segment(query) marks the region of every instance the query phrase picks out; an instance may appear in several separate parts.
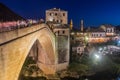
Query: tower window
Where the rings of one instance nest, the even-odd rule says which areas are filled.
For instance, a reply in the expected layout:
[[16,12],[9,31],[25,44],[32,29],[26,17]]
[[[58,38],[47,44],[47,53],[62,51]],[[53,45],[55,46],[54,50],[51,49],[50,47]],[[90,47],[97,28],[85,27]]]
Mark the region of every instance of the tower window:
[[65,16],[65,13],[63,13],[63,16]]
[[53,19],[53,22],[55,22],[55,19]]
[[114,32],[112,30],[112,27],[110,32]]
[[59,32],[58,30],[58,34],[59,36]]
[[61,23],[64,21],[60,20]]
[[49,15],[51,16],[51,12]]
[[57,13],[55,13],[55,16],[57,16]]
[[64,34],[65,32],[63,29],[62,33]]
[[59,22],[57,19],[57,24]]

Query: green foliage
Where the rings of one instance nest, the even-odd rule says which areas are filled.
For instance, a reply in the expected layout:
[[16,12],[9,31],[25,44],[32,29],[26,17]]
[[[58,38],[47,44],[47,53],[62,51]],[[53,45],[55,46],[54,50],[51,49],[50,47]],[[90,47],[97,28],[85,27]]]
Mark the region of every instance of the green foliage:
[[76,63],[71,63],[68,69],[70,72],[77,72],[77,74],[82,75],[84,75],[88,73],[89,67],[87,65]]
[[30,64],[35,64],[36,63],[35,60],[32,59],[32,57],[28,57],[25,61],[24,65],[22,66],[24,67],[28,66]]
[[46,77],[23,77],[19,80],[47,80]]
[[88,70],[88,66],[87,66],[83,64],[74,63],[70,64],[70,68],[69,66],[70,71],[80,71],[86,69],[84,70]]

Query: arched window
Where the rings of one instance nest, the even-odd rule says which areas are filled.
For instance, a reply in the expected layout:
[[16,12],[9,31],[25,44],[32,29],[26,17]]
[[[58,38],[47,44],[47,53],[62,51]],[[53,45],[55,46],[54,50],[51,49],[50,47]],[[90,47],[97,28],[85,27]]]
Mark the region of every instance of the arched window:
[[49,15],[51,16],[51,12]]
[[64,34],[65,32],[63,29],[62,33]]
[[58,36],[60,32],[58,30]]
[[57,19],[57,24],[59,22]]
[[65,16],[65,13],[63,13],[63,16]]
[[55,13],[55,16],[57,16],[57,13]]
[[64,21],[60,20],[61,23]]

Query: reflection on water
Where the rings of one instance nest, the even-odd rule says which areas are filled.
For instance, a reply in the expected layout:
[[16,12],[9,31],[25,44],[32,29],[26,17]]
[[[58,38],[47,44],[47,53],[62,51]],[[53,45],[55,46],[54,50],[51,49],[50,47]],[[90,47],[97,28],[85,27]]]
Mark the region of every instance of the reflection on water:
[[26,77],[22,76],[20,80],[48,80],[44,77]]
[[[86,76],[88,77],[84,76],[77,78],[71,77],[67,77],[56,79],[57,78],[53,79],[55,78],[51,79],[48,80],[120,80],[119,76],[118,78],[115,78],[115,76],[108,76],[104,75],[104,77],[102,74],[98,76],[95,75],[91,76]],[[22,76],[20,80],[47,80],[47,78],[43,76],[44,77],[26,77]],[[106,77],[105,78],[105,76],[106,76]]]

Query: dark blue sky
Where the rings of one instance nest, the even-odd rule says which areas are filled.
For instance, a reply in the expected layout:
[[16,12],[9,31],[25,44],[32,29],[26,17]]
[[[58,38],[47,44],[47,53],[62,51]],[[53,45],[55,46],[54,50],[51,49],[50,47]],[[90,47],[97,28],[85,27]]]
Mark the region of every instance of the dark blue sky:
[[70,19],[68,20],[73,19],[73,24],[74,22],[75,26],[79,26],[80,20],[83,19],[85,24],[85,26],[99,26],[101,24],[105,24],[105,23],[109,24],[118,25],[120,24],[120,0],[0,0],[3,3],[15,12],[22,16],[22,17],[29,18],[33,18],[37,19],[41,18],[45,18],[45,10],[56,7],[56,8],[60,8],[64,10],[67,10],[68,12],[69,18]]

